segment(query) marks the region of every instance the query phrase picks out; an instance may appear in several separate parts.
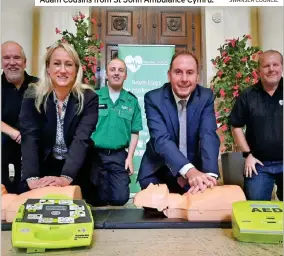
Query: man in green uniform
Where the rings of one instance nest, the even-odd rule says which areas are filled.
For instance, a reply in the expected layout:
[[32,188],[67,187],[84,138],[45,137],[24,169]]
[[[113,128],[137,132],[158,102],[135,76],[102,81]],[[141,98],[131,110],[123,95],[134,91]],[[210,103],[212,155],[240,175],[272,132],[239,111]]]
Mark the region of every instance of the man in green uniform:
[[99,98],[99,118],[97,126],[91,137],[94,143],[95,149],[95,155],[93,159],[91,177],[92,182],[96,187],[93,204],[98,206],[107,205],[124,205],[129,199],[129,186],[130,180],[129,175],[133,175],[133,157],[135,149],[137,145],[139,135],[139,131],[143,129],[141,113],[137,98],[131,93],[123,89],[123,84],[127,76],[127,69],[125,63],[119,59],[114,59],[107,65],[107,73],[108,85],[97,91]]

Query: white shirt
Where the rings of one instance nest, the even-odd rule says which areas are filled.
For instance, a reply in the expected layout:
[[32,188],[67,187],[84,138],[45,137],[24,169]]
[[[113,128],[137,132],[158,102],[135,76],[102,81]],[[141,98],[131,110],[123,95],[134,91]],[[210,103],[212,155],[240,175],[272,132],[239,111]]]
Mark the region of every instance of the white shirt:
[[[185,178],[186,178],[185,176],[188,171],[193,168],[195,168],[195,166],[193,164],[189,163],[185,165],[179,170],[179,173]],[[182,99],[177,96],[174,92],[173,90],[172,90],[175,101],[178,107],[178,105],[180,100],[184,100],[188,101],[190,97],[190,94],[186,99]],[[214,173],[205,173],[213,177],[218,178],[218,175]]]
[[120,90],[118,91],[113,90],[109,85],[108,89],[109,87],[109,95],[113,103],[115,103],[117,99],[118,99],[120,94]]

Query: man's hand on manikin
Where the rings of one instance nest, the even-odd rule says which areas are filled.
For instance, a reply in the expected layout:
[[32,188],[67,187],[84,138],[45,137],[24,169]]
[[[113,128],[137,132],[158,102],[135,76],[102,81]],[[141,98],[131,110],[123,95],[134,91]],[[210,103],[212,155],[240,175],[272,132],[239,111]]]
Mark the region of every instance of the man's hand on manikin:
[[194,194],[195,194],[199,191],[203,192],[208,188],[212,188],[217,185],[217,179],[205,173],[201,172],[195,168],[191,168],[185,175],[190,188],[188,192]]

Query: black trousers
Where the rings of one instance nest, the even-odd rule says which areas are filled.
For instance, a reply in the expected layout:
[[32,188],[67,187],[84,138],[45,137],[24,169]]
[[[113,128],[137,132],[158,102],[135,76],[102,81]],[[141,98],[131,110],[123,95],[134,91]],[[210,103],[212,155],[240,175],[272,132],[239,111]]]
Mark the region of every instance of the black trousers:
[[130,182],[129,174],[129,170],[125,170],[125,161],[127,157],[127,152],[123,149],[117,150],[95,149],[95,154],[93,157],[91,175],[91,181],[95,186],[94,197],[92,203],[93,205],[98,206],[112,205],[121,206],[125,204],[129,200],[130,192],[129,186]]
[[[2,156],[1,171],[1,181],[3,185],[5,185],[6,188],[8,192],[9,193],[21,194],[24,190],[23,184],[21,182],[21,145],[11,140],[10,140],[5,143],[2,143],[1,158]],[[13,164],[14,166],[15,173],[13,177],[9,177],[9,164]]]

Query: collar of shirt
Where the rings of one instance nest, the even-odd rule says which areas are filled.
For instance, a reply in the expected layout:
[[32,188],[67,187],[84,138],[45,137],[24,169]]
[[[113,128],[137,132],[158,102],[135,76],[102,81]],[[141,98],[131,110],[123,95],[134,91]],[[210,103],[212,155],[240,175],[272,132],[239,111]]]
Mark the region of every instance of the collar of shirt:
[[[66,108],[67,106],[68,101],[70,96],[70,92],[65,99],[64,99],[62,107]],[[55,91],[53,91],[53,96],[54,102],[57,106],[59,101],[56,95]]]
[[172,89],[172,91],[177,107],[180,100],[186,100],[188,103],[188,101],[190,97],[190,95],[186,97],[188,98],[183,99],[179,98],[174,92]]
[[[261,91],[266,92],[260,79],[259,79],[258,83],[254,84],[253,86],[254,90],[259,90],[257,91],[263,90]],[[278,86],[275,92],[280,91],[282,94],[283,88],[283,78],[282,76],[279,82]]]

